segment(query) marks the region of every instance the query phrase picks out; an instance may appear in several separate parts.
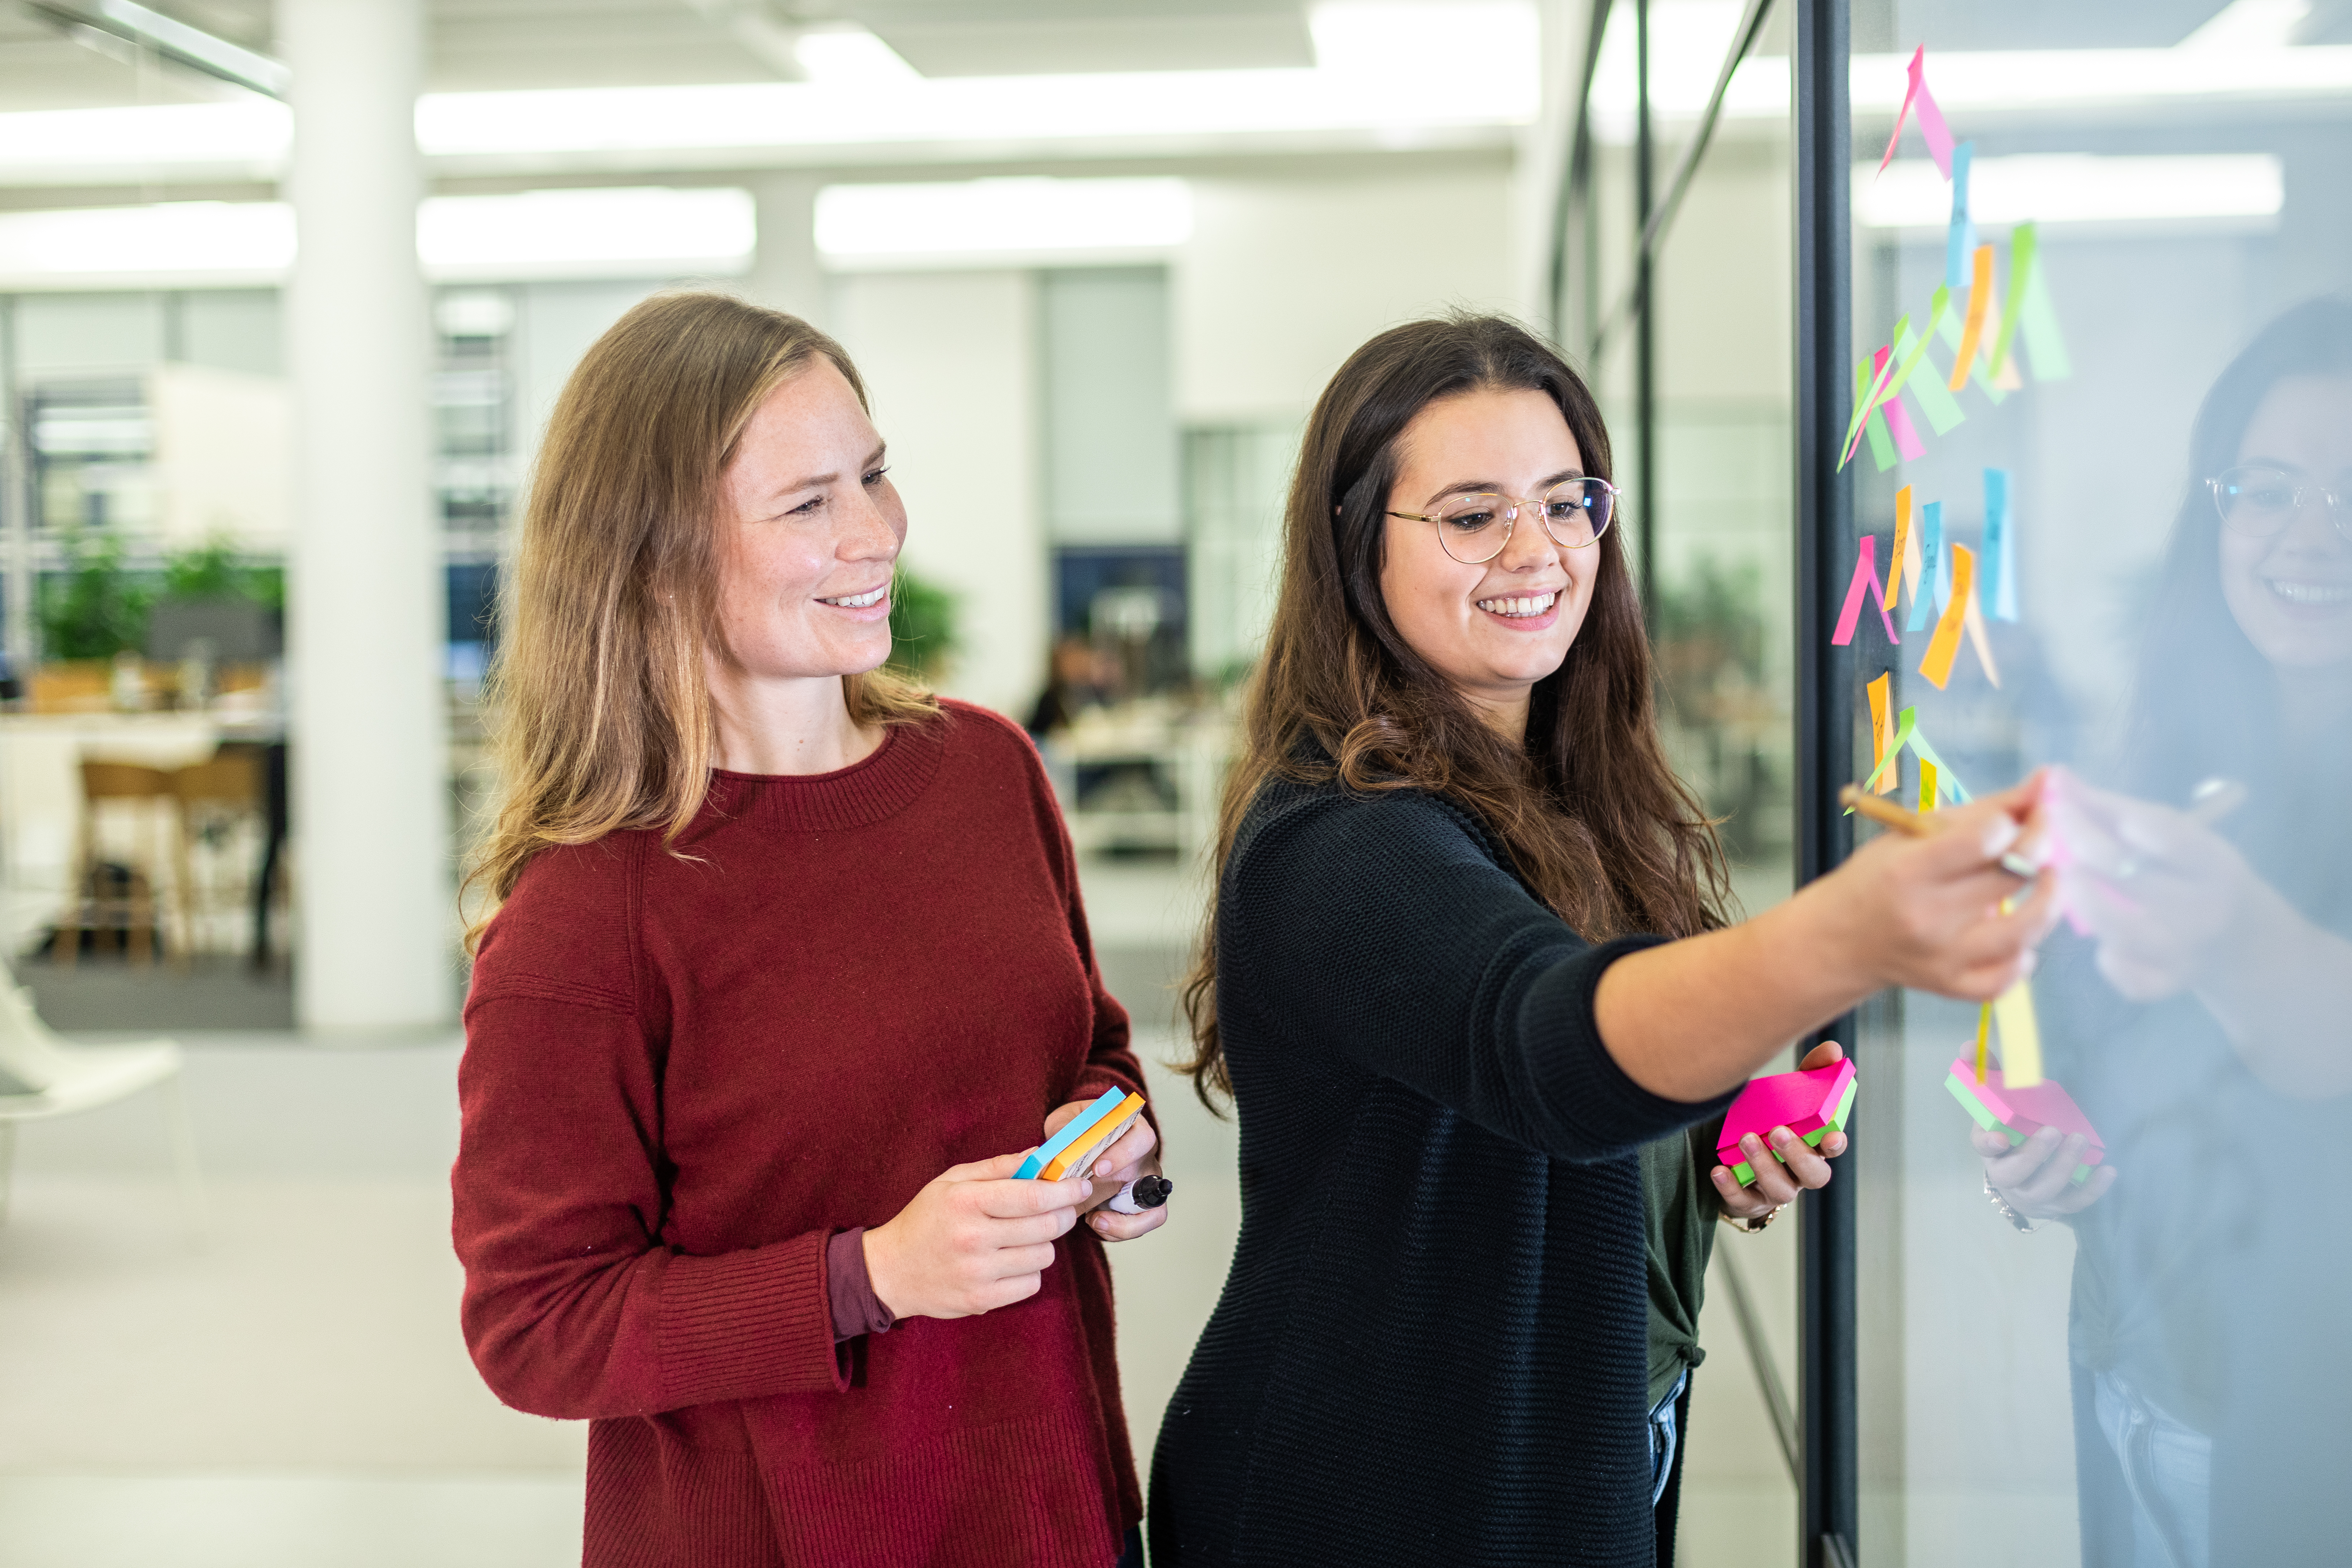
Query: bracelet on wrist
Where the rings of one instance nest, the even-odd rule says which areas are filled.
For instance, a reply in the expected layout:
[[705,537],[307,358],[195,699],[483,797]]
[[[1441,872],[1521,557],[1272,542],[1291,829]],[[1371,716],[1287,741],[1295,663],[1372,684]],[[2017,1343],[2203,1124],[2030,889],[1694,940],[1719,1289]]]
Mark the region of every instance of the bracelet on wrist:
[[2016,1230],[2021,1234],[2032,1234],[2039,1227],[2036,1221],[2022,1215],[2007,1203],[1991,1183],[1989,1174],[1984,1179],[1983,1192],[1999,1214]]

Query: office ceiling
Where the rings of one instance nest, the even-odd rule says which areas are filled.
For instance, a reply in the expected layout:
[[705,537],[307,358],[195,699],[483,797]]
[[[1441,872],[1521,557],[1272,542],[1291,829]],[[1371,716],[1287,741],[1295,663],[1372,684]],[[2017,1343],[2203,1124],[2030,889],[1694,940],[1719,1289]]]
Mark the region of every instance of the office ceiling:
[[[1303,0],[801,0],[788,6],[770,0],[427,0],[430,51],[428,87],[442,89],[712,83],[772,80],[791,74],[790,43],[796,26],[855,21],[872,29],[926,77],[1311,65]],[[101,35],[72,35],[21,0],[0,0],[0,111],[205,100],[225,89]],[[251,49],[271,49],[270,0],[146,0],[152,8]]]

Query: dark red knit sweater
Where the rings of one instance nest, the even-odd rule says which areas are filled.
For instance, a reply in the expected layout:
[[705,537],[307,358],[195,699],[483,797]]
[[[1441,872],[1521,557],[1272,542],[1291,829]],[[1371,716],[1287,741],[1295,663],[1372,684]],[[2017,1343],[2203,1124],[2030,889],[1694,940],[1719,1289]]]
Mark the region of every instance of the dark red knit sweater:
[[499,1398],[525,1412],[591,1420],[584,1562],[592,1565],[1108,1568],[1141,1510],[1116,1378],[1110,1283],[1099,1239],[1081,1226],[1062,1241],[1038,1296],[978,1318],[903,1320],[889,1333],[835,1343],[824,1258],[831,1234],[888,1220],[945,1167],[1036,1145],[1049,1110],[1140,1081],[1123,1010],[1104,992],[1090,951],[1069,842],[1034,752],[1022,731],[987,711],[951,702],[940,721],[893,730],[874,755],[842,772],[807,778],[715,774],[709,805],[671,854],[643,831],[546,853],[530,864],[484,937],[467,1004],[454,1230],[467,1276],[462,1323],[477,1366]]

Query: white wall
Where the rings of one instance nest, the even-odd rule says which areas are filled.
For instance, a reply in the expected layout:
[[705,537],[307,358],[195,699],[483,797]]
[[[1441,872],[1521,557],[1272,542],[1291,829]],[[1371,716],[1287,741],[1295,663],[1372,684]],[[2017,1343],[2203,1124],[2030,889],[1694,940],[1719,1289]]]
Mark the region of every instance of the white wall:
[[1511,311],[1516,307],[1512,234],[1516,209],[1510,170],[1501,163],[1402,175],[1332,180],[1194,180],[1195,232],[1173,262],[1178,417],[1192,425],[1286,423],[1302,417],[1333,372],[1365,340],[1386,327],[1456,305]]
[[860,274],[839,279],[833,302],[838,333],[869,386],[877,424],[889,446],[894,477],[909,511],[906,564],[959,596],[959,653],[942,682],[943,690],[1018,717],[1025,714],[1043,682],[1050,629],[1047,557],[1038,495],[1037,280],[1025,271]]

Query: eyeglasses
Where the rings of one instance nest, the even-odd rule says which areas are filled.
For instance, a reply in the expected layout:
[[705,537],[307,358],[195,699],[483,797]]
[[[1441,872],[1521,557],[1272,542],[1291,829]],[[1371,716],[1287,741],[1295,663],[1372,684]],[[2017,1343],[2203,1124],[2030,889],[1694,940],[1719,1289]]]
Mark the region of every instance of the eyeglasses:
[[2325,486],[2301,483],[2287,470],[2263,466],[2236,467],[2205,481],[2224,525],[2233,532],[2263,539],[2279,534],[2314,497],[2325,503],[2336,531],[2352,539],[2352,500]]
[[1618,491],[1610,482],[1594,478],[1580,478],[1561,482],[1539,498],[1512,498],[1487,491],[1452,497],[1436,514],[1418,514],[1391,511],[1384,515],[1436,524],[1438,541],[1448,556],[1465,564],[1481,564],[1496,558],[1507,545],[1522,507],[1533,508],[1549,539],[1565,548],[1580,549],[1591,545],[1605,532],[1612,518]]

